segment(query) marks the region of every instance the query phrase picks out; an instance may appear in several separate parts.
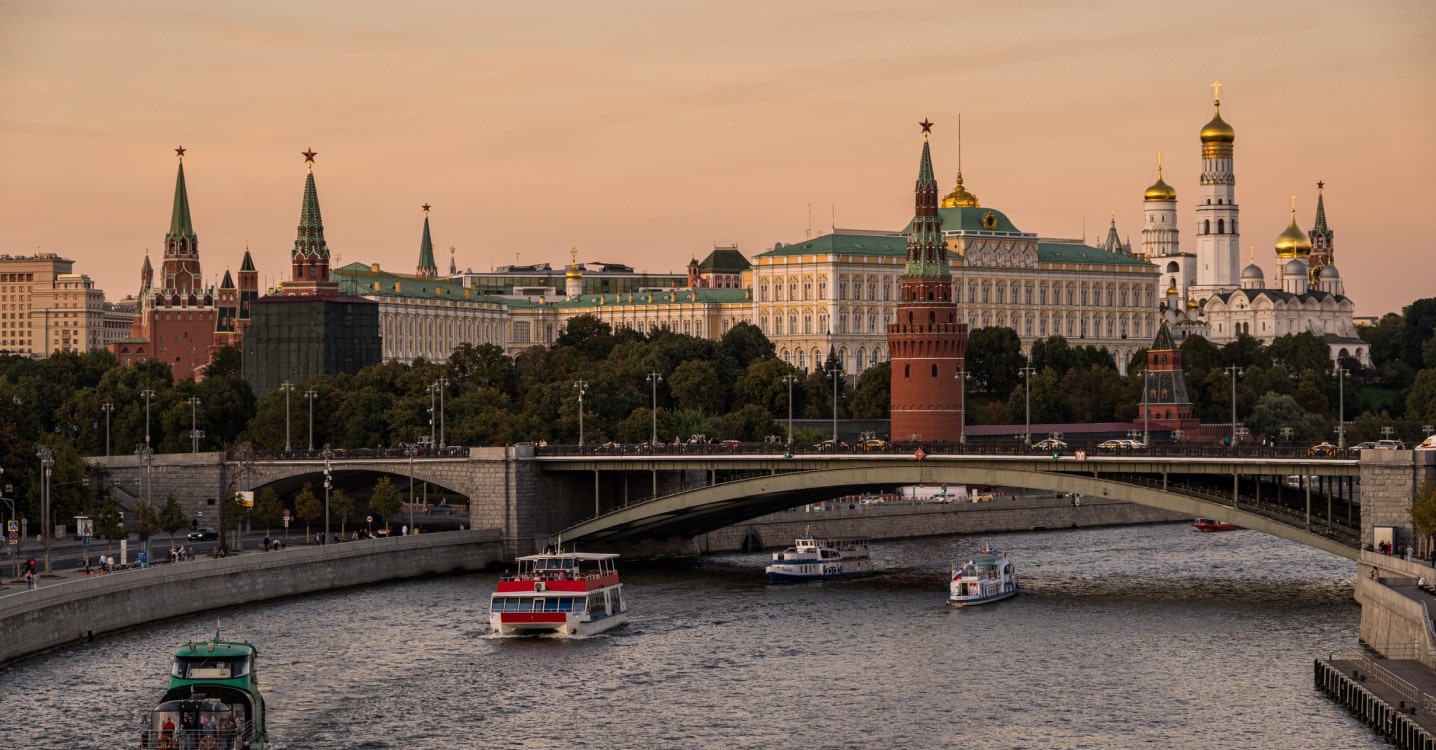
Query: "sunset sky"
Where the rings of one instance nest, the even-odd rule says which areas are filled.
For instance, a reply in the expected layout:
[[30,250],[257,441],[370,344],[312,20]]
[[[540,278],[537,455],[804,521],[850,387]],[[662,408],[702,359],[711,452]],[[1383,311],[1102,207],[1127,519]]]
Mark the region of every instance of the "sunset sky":
[[736,243],[746,255],[838,227],[897,230],[909,220],[924,117],[932,119],[934,159],[944,193],[958,168],[957,119],[962,116],[962,169],[967,187],[1023,230],[1056,237],[1099,237],[1114,210],[1119,231],[1140,247],[1142,192],[1154,179],[1155,154],[1165,152],[1166,179],[1178,192],[1183,250],[1195,250],[1193,213],[1200,169],[1199,130],[1211,116],[1211,82],[1222,81],[1223,116],[1236,130],[1235,170],[1243,240],[1273,279],[1273,243],[1286,224],[1293,193],[1303,229],[1312,225],[1317,180],[1324,180],[1338,266],[1360,315],[1379,315],[1436,292],[1432,200],[1436,190],[1436,6],[1431,0],[1293,0],[1169,3],[1088,0],[1005,3],[820,0],[812,2],[21,2],[0,0],[0,253],[54,252],[70,258],[114,300],[135,292],[144,251],[160,256],[174,192],[175,146],[184,145],[190,202],[205,275],[216,281],[250,246],[266,286],[283,279],[298,222],[307,148],[312,148],[328,243],[338,265],[360,261],[412,273],[427,201],[441,270],[453,245],[460,269],[567,260],[621,262],[650,271],[677,271],[718,244]]

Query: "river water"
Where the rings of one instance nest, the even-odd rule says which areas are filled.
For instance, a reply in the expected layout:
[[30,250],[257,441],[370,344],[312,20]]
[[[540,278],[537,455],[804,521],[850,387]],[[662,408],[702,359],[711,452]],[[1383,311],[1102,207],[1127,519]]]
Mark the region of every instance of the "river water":
[[134,746],[136,720],[164,691],[169,654],[182,641],[206,637],[219,619],[226,635],[256,643],[271,737],[287,748],[967,748],[1380,748],[1385,743],[1312,687],[1312,658],[1356,647],[1359,611],[1352,599],[1355,563],[1250,531],[1199,535],[1183,524],[990,535],[1016,564],[1025,589],[1018,598],[978,608],[944,607],[948,562],[974,549],[979,539],[954,537],[875,544],[872,552],[881,576],[851,581],[769,587],[758,554],[628,563],[621,566],[633,619],[617,631],[582,641],[492,639],[487,636],[487,598],[498,576],[479,574],[394,584],[241,607],[146,627],[51,652],[0,669],[0,748],[114,748]]

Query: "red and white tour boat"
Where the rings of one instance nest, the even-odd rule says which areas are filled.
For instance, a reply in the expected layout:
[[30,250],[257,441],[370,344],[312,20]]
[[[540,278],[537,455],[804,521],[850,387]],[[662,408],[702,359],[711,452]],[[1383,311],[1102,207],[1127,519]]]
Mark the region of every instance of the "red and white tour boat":
[[553,635],[583,637],[606,631],[627,622],[628,611],[615,565],[617,554],[597,553],[560,552],[517,557],[518,573],[502,577],[491,599],[491,633],[502,636]]
[[1219,521],[1211,518],[1203,517],[1195,519],[1192,525],[1196,530],[1206,532],[1213,532],[1239,530],[1243,527],[1230,523]]

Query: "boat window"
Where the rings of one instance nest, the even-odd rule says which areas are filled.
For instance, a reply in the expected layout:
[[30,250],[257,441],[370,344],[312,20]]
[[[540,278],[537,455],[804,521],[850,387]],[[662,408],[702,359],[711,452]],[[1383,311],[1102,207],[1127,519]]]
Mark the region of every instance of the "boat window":
[[249,661],[247,657],[202,658],[188,657],[177,657],[173,663],[172,676],[184,679],[230,679],[249,675]]

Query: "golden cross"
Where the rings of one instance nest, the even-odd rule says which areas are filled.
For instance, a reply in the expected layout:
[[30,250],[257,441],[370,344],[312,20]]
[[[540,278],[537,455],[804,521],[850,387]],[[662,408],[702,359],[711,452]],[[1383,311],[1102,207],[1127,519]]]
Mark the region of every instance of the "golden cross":
[[1220,93],[1220,89],[1222,85],[1219,81],[1215,81],[1211,85],[1214,91],[1214,102],[1219,102]]

